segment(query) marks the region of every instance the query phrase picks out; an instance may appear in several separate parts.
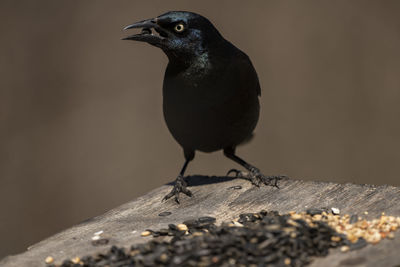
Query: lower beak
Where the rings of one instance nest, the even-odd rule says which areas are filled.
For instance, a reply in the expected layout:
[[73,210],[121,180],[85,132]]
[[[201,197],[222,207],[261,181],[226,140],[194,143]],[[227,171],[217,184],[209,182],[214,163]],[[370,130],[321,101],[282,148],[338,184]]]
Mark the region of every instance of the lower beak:
[[150,29],[158,27],[157,22],[156,24],[156,19],[148,19],[126,26],[123,30],[133,29],[134,28],[139,28],[146,29],[148,30],[143,30],[141,33],[128,36],[122,39],[123,40],[132,40],[146,42],[150,44],[155,45],[159,44],[164,38],[160,36],[153,34]]

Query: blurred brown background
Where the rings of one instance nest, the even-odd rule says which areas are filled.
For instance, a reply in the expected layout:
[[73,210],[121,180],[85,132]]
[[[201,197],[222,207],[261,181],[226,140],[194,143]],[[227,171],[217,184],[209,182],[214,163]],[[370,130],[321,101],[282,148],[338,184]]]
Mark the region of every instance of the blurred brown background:
[[[122,27],[135,21],[156,16],[170,10],[190,10],[207,16],[227,38],[249,55],[258,72],[262,88],[262,112],[255,139],[249,144],[238,149],[240,154],[268,174],[285,174],[297,178],[329,181],[399,185],[400,160],[400,1],[195,1],[62,1],[0,0],[0,11],[0,257],[23,251],[28,246],[67,227],[115,207],[175,178],[183,162],[182,151],[169,134],[162,117],[161,85],[167,59],[160,50],[145,44],[119,40],[128,33],[121,32]],[[224,175],[230,167],[238,167],[219,153],[207,154],[198,153],[195,161],[189,166],[188,174]]]

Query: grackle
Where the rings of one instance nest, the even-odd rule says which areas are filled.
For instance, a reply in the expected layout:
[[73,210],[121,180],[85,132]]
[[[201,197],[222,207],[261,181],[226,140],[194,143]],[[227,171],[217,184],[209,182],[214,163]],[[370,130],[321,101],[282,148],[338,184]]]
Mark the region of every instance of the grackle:
[[174,196],[177,203],[179,203],[179,194],[183,193],[188,196],[192,196],[184,179],[184,173],[190,161],[194,159],[195,151],[210,152],[222,150],[225,156],[243,166],[247,172],[232,169],[227,174],[234,173],[236,177],[250,180],[256,186],[263,184],[275,186],[283,176],[265,176],[258,169],[237,156],[235,152],[236,146],[252,138],[259,116],[259,98],[261,91],[257,74],[248,56],[224,38],[207,18],[191,12],[172,11],[151,19],[141,21],[125,27],[124,30],[135,28],[142,28],[141,33],[132,35],[122,39],[146,42],[162,49],[167,56],[169,61],[164,77],[163,90],[163,110],[165,121],[170,132],[183,149],[185,162],[176,180],[172,191],[162,199],[166,200]]

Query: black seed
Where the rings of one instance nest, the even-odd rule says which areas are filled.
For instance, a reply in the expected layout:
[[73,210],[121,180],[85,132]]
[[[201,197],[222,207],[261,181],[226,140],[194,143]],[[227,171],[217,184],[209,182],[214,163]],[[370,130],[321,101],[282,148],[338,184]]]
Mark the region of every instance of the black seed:
[[260,214],[263,216],[267,216],[268,212],[264,210],[263,210],[259,212],[261,213]]
[[173,224],[169,224],[168,226],[170,230],[175,231],[179,231],[178,227],[177,226]]
[[197,220],[193,219],[189,220],[187,220],[182,223],[185,224],[188,228],[197,227],[199,223],[198,222]]
[[156,231],[154,231],[151,233],[153,237],[157,237],[160,236],[160,232]]
[[312,216],[319,214],[320,214],[325,210],[313,208],[311,208],[307,210],[306,213]]
[[[366,245],[366,241],[360,239],[358,243],[352,244],[344,236],[337,233],[325,223],[316,221],[315,226],[311,227],[303,220],[297,220],[295,225],[290,215],[281,215],[275,211],[262,211],[258,213],[244,213],[239,215],[239,222],[244,225],[240,227],[227,223],[223,223],[219,226],[215,226],[216,218],[207,216],[183,222],[189,229],[189,234],[179,230],[175,224],[169,224],[167,229],[149,230],[153,236],[164,236],[168,235],[173,238],[162,241],[154,238],[146,243],[133,245],[127,254],[124,249],[114,246],[106,254],[99,254],[94,257],[88,256],[81,259],[84,267],[101,267],[110,266],[114,267],[133,266],[252,266],[285,266],[285,259],[290,259],[290,266],[303,266],[311,262],[313,256],[324,256],[329,253],[329,249],[348,244],[352,250],[361,248]],[[65,261],[63,267],[75,267],[71,261]],[[308,210],[308,214],[319,214],[322,210]],[[342,237],[336,241],[331,241],[334,236]]]
[[203,224],[206,223],[214,223],[216,220],[216,218],[208,216],[205,216],[203,217],[198,218],[197,222],[198,220],[198,222]]
[[69,267],[73,266],[74,263],[73,262],[69,260],[65,260],[65,262],[64,260],[61,266],[62,267]]
[[216,218],[207,216],[203,216],[205,217],[201,217],[197,219],[197,226],[195,227],[204,227],[214,223],[215,221],[216,223]]
[[109,240],[106,238],[102,238],[97,240],[92,240],[92,245],[95,246],[100,246],[108,244]]
[[162,217],[171,215],[173,213],[166,211],[165,212],[161,212],[158,216],[162,216]]
[[164,235],[168,235],[169,233],[169,229],[161,229],[157,232],[161,235],[164,236]]

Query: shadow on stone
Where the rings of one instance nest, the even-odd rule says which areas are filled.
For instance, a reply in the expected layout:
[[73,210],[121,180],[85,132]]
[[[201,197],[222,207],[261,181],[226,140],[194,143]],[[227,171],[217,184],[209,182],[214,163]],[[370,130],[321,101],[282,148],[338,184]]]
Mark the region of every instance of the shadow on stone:
[[[188,186],[198,186],[210,184],[221,183],[231,181],[238,178],[226,176],[212,176],[196,175],[192,175],[190,176],[186,176],[185,178],[186,182],[187,180]],[[166,184],[172,186],[174,185],[174,181],[171,182]]]

